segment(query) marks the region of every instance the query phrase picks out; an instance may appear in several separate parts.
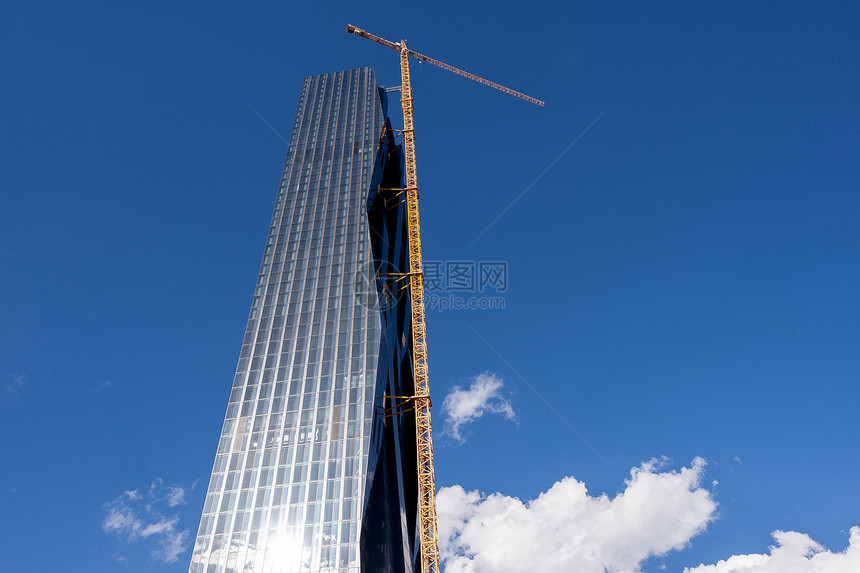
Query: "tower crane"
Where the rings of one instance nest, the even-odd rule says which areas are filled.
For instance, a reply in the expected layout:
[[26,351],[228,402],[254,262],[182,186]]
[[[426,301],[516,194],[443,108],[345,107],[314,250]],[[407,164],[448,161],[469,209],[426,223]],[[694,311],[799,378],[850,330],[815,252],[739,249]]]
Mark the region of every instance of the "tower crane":
[[346,32],[362,37],[398,51],[400,55],[401,81],[401,104],[404,126],[402,131],[405,166],[407,216],[409,264],[409,283],[411,306],[413,354],[413,371],[415,395],[411,397],[416,415],[416,428],[421,566],[421,573],[440,573],[435,494],[435,482],[431,425],[429,383],[426,336],[423,279],[413,118],[413,103],[409,65],[410,56],[535,104],[544,107],[544,102],[419,53],[407,48],[405,39],[395,43],[348,24]]

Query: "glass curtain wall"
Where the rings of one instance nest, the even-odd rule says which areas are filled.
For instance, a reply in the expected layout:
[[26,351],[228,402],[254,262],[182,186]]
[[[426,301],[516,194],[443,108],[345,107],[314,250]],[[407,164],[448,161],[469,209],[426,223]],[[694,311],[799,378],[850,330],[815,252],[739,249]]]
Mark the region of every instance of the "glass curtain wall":
[[277,572],[359,572],[359,539],[378,351],[379,321],[375,288],[365,285],[371,258],[365,204],[384,116],[381,97],[372,67],[311,77],[304,80],[248,321],[188,573]]

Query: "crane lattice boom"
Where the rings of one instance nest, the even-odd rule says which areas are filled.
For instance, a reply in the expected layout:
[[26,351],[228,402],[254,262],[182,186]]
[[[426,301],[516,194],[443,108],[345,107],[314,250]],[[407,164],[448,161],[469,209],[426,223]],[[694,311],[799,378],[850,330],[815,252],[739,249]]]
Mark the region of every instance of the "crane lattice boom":
[[347,25],[348,32],[375,42],[398,51],[406,50],[407,54],[421,61],[429,63],[503,92],[543,107],[545,102],[501,85],[451,65],[429,57],[417,52],[413,50],[405,49],[405,42],[403,42],[403,47],[398,43],[392,42],[351,25]]

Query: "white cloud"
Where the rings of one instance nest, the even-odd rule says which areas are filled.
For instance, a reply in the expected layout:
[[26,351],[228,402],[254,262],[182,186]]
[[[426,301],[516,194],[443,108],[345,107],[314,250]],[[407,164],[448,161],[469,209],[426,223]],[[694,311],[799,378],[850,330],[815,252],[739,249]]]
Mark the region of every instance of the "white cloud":
[[105,380],[91,390],[93,391],[91,392],[95,393],[110,387],[111,385],[112,387],[112,382],[109,380]]
[[512,573],[516,572],[567,573],[627,573],[638,572],[641,561],[683,547],[715,518],[717,505],[710,492],[700,486],[706,462],[697,457],[690,466],[676,471],[660,471],[660,465],[655,459],[632,469],[624,490],[612,499],[606,495],[590,496],[584,484],[571,477],[564,478],[533,500],[527,502],[497,493],[487,496],[477,491],[466,492],[461,486],[442,488],[436,496],[442,557],[447,573]]
[[167,498],[167,502],[170,507],[175,507],[179,505],[183,505],[187,503],[185,499],[185,491],[183,487],[177,486],[172,486],[168,488]]
[[149,546],[151,555],[156,559],[169,563],[176,562],[181,554],[188,549],[189,529],[178,531],[179,515],[165,515],[164,511],[186,503],[184,498],[185,490],[180,486],[163,486],[160,478],[152,483],[145,496],[136,489],[124,492],[114,500],[103,505],[107,514],[101,526],[106,533],[113,533],[122,541],[129,543],[146,542]]
[[142,526],[141,522],[135,515],[132,509],[119,504],[108,507],[108,514],[103,523],[103,529],[107,532],[114,532],[119,536],[125,535],[127,537],[136,537]]
[[157,522],[148,524],[140,530],[140,536],[145,539],[153,535],[158,535],[168,533],[174,531],[179,519],[178,516],[168,519],[163,519]]
[[5,406],[9,404],[12,404],[21,399],[25,394],[29,387],[29,384],[26,379],[26,376],[22,374],[12,374],[9,381],[3,385],[2,392],[0,392],[0,406]]
[[10,394],[16,394],[22,391],[26,387],[25,376],[21,374],[13,374],[11,377],[12,381],[5,386],[5,391]]
[[177,562],[179,558],[188,548],[187,542],[189,535],[189,530],[184,530],[166,537],[155,552],[154,555],[163,561],[169,563]]
[[684,573],[855,573],[860,571],[860,527],[855,526],[850,529],[849,546],[842,552],[831,552],[805,534],[792,531],[776,531],[771,534],[778,545],[769,547],[769,555],[760,554],[734,555],[713,565],[703,565],[684,569]]
[[462,444],[465,440],[459,432],[462,426],[481,417],[486,413],[492,413],[501,414],[511,420],[515,420],[515,413],[509,401],[501,393],[503,382],[501,378],[492,373],[486,372],[473,378],[470,386],[467,390],[456,385],[443,401],[442,408],[451,435]]

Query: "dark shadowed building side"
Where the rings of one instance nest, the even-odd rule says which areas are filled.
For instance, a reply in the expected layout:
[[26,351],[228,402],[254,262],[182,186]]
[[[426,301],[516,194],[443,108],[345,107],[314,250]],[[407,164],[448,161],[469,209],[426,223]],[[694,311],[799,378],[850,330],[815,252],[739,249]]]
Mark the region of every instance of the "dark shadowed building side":
[[[402,397],[414,395],[410,301],[408,283],[409,257],[405,193],[401,191],[403,184],[403,154],[390,125],[390,120],[386,119],[386,129],[380,140],[367,205],[367,210],[374,263],[371,273],[375,279],[381,323],[376,385],[368,461],[365,506],[360,541],[362,572],[367,573],[412,573],[420,570],[420,541],[417,523],[418,498],[415,414],[412,403]],[[386,98],[382,93],[383,109],[387,111]]]

